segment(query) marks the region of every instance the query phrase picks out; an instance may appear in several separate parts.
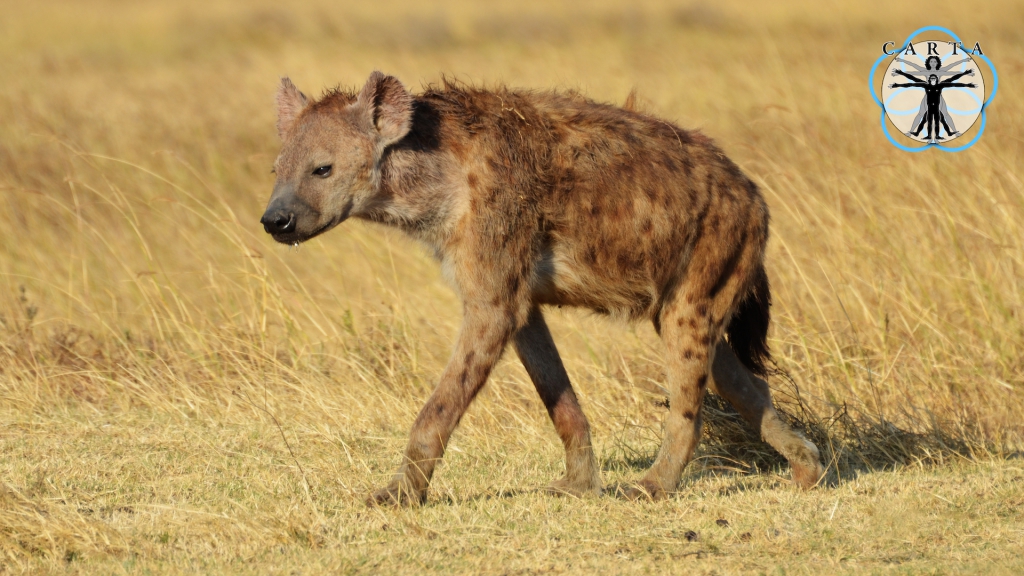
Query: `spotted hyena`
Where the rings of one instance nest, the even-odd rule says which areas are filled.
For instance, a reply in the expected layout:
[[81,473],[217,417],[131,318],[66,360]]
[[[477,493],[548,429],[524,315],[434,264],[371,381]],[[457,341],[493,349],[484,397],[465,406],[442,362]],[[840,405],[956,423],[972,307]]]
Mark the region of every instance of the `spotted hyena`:
[[276,241],[289,244],[305,241],[353,217],[397,227],[430,247],[463,303],[463,321],[455,348],[437,386],[413,424],[403,463],[389,484],[371,496],[370,503],[420,503],[453,430],[509,343],[513,345],[546,407],[566,450],[566,473],[550,489],[571,494],[600,493],[603,487],[588,426],[544,319],[543,305],[576,306],[607,314],[652,321],[666,348],[670,400],[663,443],[649,472],[625,493],[658,499],[674,491],[700,437],[702,398],[708,386],[729,401],[791,464],[794,482],[805,489],[816,484],[823,473],[817,448],[779,418],[764,380],[770,295],[764,260],[769,211],[757,187],[705,136],[644,113],[599,103],[570,92],[474,88],[448,82],[413,95],[395,78],[375,71],[358,93],[336,90],[313,102],[283,78],[277,96],[278,130],[283,146],[275,164],[276,184],[261,223]]

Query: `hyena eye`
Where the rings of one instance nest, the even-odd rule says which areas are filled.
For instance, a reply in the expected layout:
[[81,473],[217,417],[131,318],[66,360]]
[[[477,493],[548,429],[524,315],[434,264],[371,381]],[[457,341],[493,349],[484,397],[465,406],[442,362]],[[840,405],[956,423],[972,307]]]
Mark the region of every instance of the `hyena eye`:
[[325,166],[320,166],[314,169],[312,173],[313,175],[321,177],[326,177],[330,175],[332,169],[332,165],[323,165]]

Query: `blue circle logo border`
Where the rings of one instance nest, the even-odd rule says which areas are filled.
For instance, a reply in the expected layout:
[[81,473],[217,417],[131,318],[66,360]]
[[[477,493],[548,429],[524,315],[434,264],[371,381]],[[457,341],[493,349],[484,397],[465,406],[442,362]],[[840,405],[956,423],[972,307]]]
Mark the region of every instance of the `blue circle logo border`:
[[[931,148],[937,148],[946,152],[959,152],[967,149],[974,145],[981,137],[985,129],[987,108],[993,100],[998,88],[998,75],[995,67],[989,58],[982,54],[972,54],[971,56],[980,58],[987,64],[993,75],[993,84],[991,93],[982,105],[981,116],[981,122],[978,132],[968,143],[955,147],[945,146],[935,143],[930,143],[915,147],[907,146],[896,141],[888,129],[884,104],[875,93],[875,74],[878,66],[884,61],[892,57],[892,55],[883,55],[877,59],[871,69],[869,77],[869,89],[874,100],[881,109],[880,121],[884,134],[892,145],[906,152],[919,152]],[[897,52],[905,50],[915,37],[924,32],[931,31],[940,31],[953,38],[956,43],[960,44],[961,40],[957,35],[947,28],[939,26],[925,26],[911,33],[903,45]]]

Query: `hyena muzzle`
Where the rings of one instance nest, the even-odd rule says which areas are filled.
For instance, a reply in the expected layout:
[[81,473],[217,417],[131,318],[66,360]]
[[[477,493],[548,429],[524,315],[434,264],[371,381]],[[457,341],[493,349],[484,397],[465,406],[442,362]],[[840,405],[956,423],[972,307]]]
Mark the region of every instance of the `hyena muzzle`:
[[414,96],[395,78],[375,71],[358,93],[334,90],[313,102],[285,78],[278,91],[278,129],[283,145],[275,164],[276,184],[261,223],[276,241],[289,244],[305,241],[353,217],[398,227],[430,247],[463,303],[463,321],[454,352],[435,390],[415,420],[401,466],[389,484],[370,497],[370,503],[420,503],[453,430],[509,343],[513,345],[547,409],[566,450],[566,475],[551,485],[553,491],[572,494],[601,493],[602,485],[589,428],[543,316],[544,305],[580,306],[601,313],[652,321],[667,350],[669,406],[663,443],[650,470],[624,494],[659,499],[675,490],[700,438],[702,397],[709,386],[729,402],[790,462],[796,485],[812,488],[824,474],[817,448],[778,417],[765,379],[770,293],[763,260],[768,234],[768,209],[758,189],[708,138],[647,114],[592,101],[575,93],[474,88],[447,81]]

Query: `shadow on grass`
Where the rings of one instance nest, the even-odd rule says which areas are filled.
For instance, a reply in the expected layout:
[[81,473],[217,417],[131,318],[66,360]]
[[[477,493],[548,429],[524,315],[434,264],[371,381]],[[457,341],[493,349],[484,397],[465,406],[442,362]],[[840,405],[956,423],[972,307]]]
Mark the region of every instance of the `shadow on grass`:
[[[823,485],[834,486],[865,472],[888,470],[911,464],[941,464],[949,461],[997,455],[1006,458],[1021,458],[1021,452],[1003,452],[980,430],[973,430],[937,421],[932,414],[904,414],[901,420],[914,430],[901,427],[881,415],[853,409],[846,404],[838,405],[815,399],[818,410],[813,409],[790,376],[783,370],[777,369],[770,375],[776,408],[787,423],[801,432],[820,449],[822,462],[827,470]],[[703,406],[703,433],[695,460],[701,464],[700,469],[687,471],[687,480],[723,473],[760,474],[770,472],[789,477],[789,466],[785,458],[760,438],[759,434],[721,396],[707,394]],[[661,441],[661,432],[652,428],[642,430],[639,436],[633,431],[628,441],[620,437],[606,453],[601,462],[602,471],[641,474],[652,465]]]
[[488,491],[468,496],[457,500],[450,495],[445,495],[430,503],[438,505],[450,505],[463,504],[468,502],[510,499],[530,494],[543,493],[544,489],[539,488],[531,489],[500,489],[492,491]]

